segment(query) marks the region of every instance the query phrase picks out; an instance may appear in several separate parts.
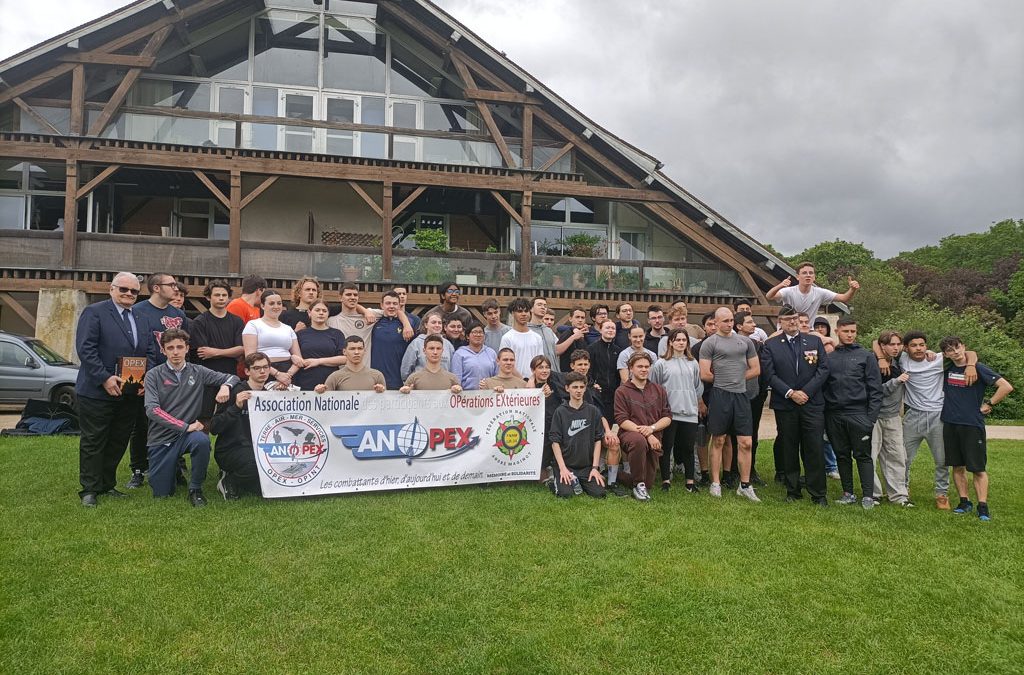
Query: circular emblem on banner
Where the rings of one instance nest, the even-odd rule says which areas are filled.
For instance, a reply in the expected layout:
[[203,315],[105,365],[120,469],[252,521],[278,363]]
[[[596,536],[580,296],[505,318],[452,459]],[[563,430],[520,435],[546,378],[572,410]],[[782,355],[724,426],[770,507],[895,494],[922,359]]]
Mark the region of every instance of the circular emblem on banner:
[[257,454],[259,467],[272,481],[280,485],[290,487],[305,485],[314,479],[325,466],[329,448],[328,434],[314,418],[300,414],[289,414],[273,418],[259,431]]
[[538,431],[534,422],[530,416],[520,411],[509,411],[494,418],[488,423],[484,438],[493,438],[494,458],[504,465],[509,466],[518,464],[530,453],[523,452],[529,447],[536,443]]
[[398,447],[403,454],[410,458],[416,457],[424,453],[428,446],[429,437],[428,432],[419,422],[417,417],[412,423],[404,425],[398,432],[397,437]]

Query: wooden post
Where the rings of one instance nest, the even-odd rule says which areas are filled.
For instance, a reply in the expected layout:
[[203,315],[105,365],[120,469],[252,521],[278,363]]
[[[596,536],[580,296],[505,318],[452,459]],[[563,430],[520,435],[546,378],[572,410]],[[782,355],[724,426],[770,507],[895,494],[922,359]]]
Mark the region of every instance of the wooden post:
[[532,201],[532,191],[524,191],[522,195],[522,200],[521,215],[522,219],[521,230],[521,263],[522,267],[520,275],[520,285],[525,286],[532,285],[532,259],[531,236]]
[[70,108],[70,120],[69,135],[74,136],[81,136],[83,128],[83,123],[85,115],[84,109],[85,93],[85,82],[84,65],[78,63],[74,68],[72,75],[72,90]]
[[390,281],[393,275],[392,246],[392,237],[391,233],[393,214],[393,184],[390,180],[383,183],[382,212],[382,280]]
[[66,268],[74,268],[76,263],[77,211],[78,203],[77,199],[78,183],[78,165],[76,160],[67,160],[66,165],[66,183],[62,256],[62,265]]
[[240,170],[232,169],[230,176],[229,223],[228,270],[230,274],[237,275],[241,273],[241,256],[240,243],[242,187]]
[[521,154],[522,160],[522,170],[533,170],[533,108],[529,105],[523,105],[522,128],[523,133]]

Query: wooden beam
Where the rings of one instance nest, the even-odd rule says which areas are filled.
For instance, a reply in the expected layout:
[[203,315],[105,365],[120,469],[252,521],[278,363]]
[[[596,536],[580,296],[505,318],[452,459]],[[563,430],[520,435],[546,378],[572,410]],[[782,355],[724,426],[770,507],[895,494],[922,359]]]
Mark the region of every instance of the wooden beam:
[[147,69],[152,68],[155,62],[155,56],[139,56],[91,51],[83,53],[72,53],[61,56],[57,60],[64,63],[92,64],[135,67]]
[[16,97],[12,100],[21,110],[45,130],[48,129],[53,135],[62,136],[65,135],[53,126],[48,120],[41,115],[31,106],[20,97]]
[[543,100],[529,95],[512,92],[485,90],[467,87],[464,91],[464,96],[466,100],[475,101],[484,101],[530,105],[543,105]]
[[498,191],[491,190],[491,195],[500,206],[522,227],[524,223],[522,215],[509,204]]
[[522,168],[526,170],[532,170],[533,166],[533,120],[534,116],[532,107],[526,106],[523,108],[522,121],[522,129],[523,133],[522,140],[522,149],[521,153],[522,159]]
[[240,208],[243,209],[273,185],[279,178],[279,176],[271,176],[265,180],[258,186],[254,189],[244,198],[240,201]]
[[189,301],[193,308],[201,313],[208,311],[208,307],[198,300],[194,298],[189,298]]
[[359,184],[353,181],[349,181],[348,183],[352,188],[379,217],[383,217],[383,210],[365,191]]
[[[477,99],[476,106],[483,120],[507,167],[515,168],[515,162],[500,131],[497,127],[490,110],[485,102]],[[459,54],[452,52],[452,62],[467,88],[472,89],[476,87],[473,77],[467,66]]]
[[25,321],[30,327],[34,331],[36,327],[36,320],[34,315],[30,312],[19,302],[7,292],[0,292],[0,303],[7,305],[9,307]]
[[96,176],[84,186],[77,191],[76,198],[81,199],[88,195],[92,191],[106,180],[114,173],[121,168],[120,165],[112,165],[105,168]]
[[393,206],[393,184],[389,181],[385,181],[383,185],[382,196],[381,220],[382,224],[382,279],[391,280],[393,276],[393,249],[392,244]]
[[236,275],[241,273],[241,194],[242,188],[241,171],[232,169],[230,177],[229,224],[228,265],[228,270],[230,274]]
[[78,163],[74,160],[68,160],[66,164],[66,181],[63,238],[62,245],[62,266],[69,268],[75,267],[76,259],[77,217]]
[[426,190],[426,186],[418,186],[415,190],[396,207],[393,210],[393,216],[400,215]]
[[521,226],[521,237],[520,241],[521,253],[521,260],[520,281],[522,285],[527,286],[532,285],[532,250],[531,246],[532,198],[533,194],[529,191],[524,191],[522,197],[522,209],[519,221]]
[[85,78],[84,65],[79,64],[75,66],[72,74],[72,88],[70,106],[70,114],[69,135],[74,136],[81,136],[85,117],[85,111],[84,107],[86,83]]
[[231,201],[216,185],[205,173],[199,170],[193,170],[193,172],[200,181],[208,188],[215,198],[223,204],[226,208],[231,208]]
[[[143,68],[131,68],[106,104],[99,117],[90,127],[87,135],[95,137],[100,135],[125,99],[128,93],[143,72]],[[173,30],[171,26],[166,26],[153,33],[140,55],[144,57],[153,57]]]
[[53,80],[73,71],[76,64],[62,64],[46,70],[42,73],[2,91],[0,91],[0,104],[3,104],[32,91],[39,87],[52,82]]
[[550,168],[575,147],[574,143],[570,142],[565,145],[554,155],[545,162],[541,167],[537,169],[538,174],[546,171]]

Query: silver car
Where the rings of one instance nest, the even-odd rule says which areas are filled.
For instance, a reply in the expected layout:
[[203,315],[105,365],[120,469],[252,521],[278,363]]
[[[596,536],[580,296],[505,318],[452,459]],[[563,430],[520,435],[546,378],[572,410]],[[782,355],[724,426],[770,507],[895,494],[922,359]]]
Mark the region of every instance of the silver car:
[[41,340],[0,331],[0,403],[23,403],[29,399],[44,399],[76,407],[75,383],[78,375],[78,367],[61,356]]

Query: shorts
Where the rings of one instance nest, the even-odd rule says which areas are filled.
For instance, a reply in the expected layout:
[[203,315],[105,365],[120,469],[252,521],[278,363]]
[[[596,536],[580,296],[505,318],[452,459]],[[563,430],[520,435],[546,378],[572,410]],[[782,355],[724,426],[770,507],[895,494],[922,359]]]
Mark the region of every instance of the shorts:
[[986,434],[984,428],[966,425],[943,423],[943,439],[945,450],[945,462],[947,467],[964,467],[972,473],[986,472],[987,457]]
[[713,387],[708,403],[707,432],[714,436],[729,434],[740,436],[752,436],[753,430],[752,412],[750,402],[745,392],[739,393],[730,392]]

